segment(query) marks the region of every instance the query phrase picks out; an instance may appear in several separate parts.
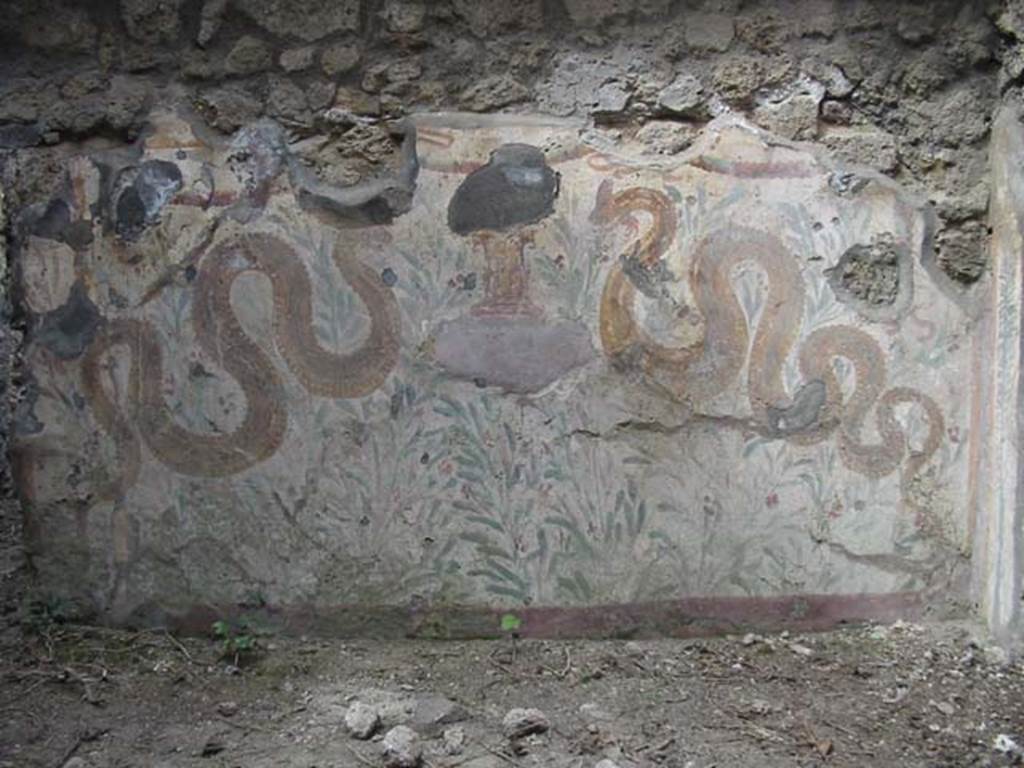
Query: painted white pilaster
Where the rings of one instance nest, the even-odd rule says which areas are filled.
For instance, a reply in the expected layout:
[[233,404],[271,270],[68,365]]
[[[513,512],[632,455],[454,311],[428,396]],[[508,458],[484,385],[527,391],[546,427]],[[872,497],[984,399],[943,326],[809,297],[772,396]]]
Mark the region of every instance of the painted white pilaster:
[[976,392],[982,415],[980,420],[982,448],[979,462],[975,541],[976,589],[983,615],[996,639],[1007,647],[1022,643],[1022,538],[1024,526],[1024,463],[1022,455],[1024,422],[1024,388],[1021,374],[1023,329],[1022,318],[1022,292],[1024,288],[1024,127],[1017,108],[1006,106],[999,113],[993,125],[990,160],[992,179],[990,221],[993,231],[991,245],[992,288],[987,316],[982,329],[991,348],[985,356],[989,363]]

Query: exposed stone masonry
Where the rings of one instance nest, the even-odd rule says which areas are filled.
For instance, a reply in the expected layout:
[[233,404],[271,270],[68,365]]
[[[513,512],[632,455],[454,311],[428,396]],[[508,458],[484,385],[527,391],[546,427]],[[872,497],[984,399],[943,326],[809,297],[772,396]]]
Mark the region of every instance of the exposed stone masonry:
[[807,2],[761,3],[648,0],[525,0],[501,3],[397,1],[280,3],[261,0],[185,2],[141,0],[86,6],[52,0],[8,3],[0,76],[0,147],[4,153],[3,176],[13,211],[50,193],[62,155],[87,138],[115,145],[134,141],[152,104],[188,103],[213,131],[231,132],[265,114],[284,124],[303,159],[322,176],[350,185],[373,173],[397,149],[389,122],[415,110],[534,111],[591,117],[610,133],[638,133],[656,154],[681,152],[704,122],[725,111],[742,111],[763,127],[788,138],[820,141],[841,158],[868,164],[928,193],[941,219],[939,265],[956,281],[969,285],[982,275],[986,232],[978,225],[986,210],[985,147],[991,110],[1000,94],[1000,57],[1015,32],[1013,11],[1000,14],[998,4],[938,2],[923,14],[917,4]]

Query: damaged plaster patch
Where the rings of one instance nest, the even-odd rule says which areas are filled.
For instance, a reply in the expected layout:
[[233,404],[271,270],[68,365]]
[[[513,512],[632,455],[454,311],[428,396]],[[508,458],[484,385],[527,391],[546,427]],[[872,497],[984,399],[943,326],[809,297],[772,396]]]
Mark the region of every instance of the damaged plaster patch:
[[969,285],[977,282],[984,273],[988,264],[987,228],[980,222],[968,222],[959,228],[951,228],[944,231],[937,237],[936,248],[936,260],[939,267],[953,280],[962,285]]
[[676,278],[664,261],[659,260],[649,265],[636,255],[624,255],[620,258],[625,275],[640,292],[649,298],[656,299],[665,293],[664,286],[673,282]]
[[899,316],[909,306],[912,295],[912,267],[909,254],[905,247],[897,243],[891,234],[886,233],[875,237],[870,244],[855,244],[846,251],[835,266],[825,271],[830,286],[838,299],[849,305],[868,320],[877,321],[889,320]]
[[87,247],[92,241],[92,230],[88,222],[72,220],[71,209],[68,202],[56,196],[41,210],[30,207],[25,214],[25,227],[32,236],[62,243],[76,250]]
[[411,208],[419,170],[415,124],[409,121],[396,128],[402,137],[400,149],[397,154],[397,167],[390,167],[381,175],[364,179],[347,187],[323,181],[294,155],[288,155],[288,169],[300,205],[303,209],[326,216],[329,224],[339,226],[355,226],[389,224]]
[[132,181],[124,186],[117,198],[114,217],[116,234],[124,240],[131,241],[137,239],[144,230],[158,221],[162,209],[182,187],[182,175],[180,170],[174,163],[160,160],[150,160],[141,164],[137,170]]
[[35,336],[35,341],[52,352],[58,357],[65,360],[74,359],[82,355],[93,339],[102,318],[98,309],[89,297],[83,283],[79,281],[73,286],[66,302],[56,309],[41,316]]
[[45,426],[35,413],[35,408],[40,396],[38,380],[30,370],[21,371],[21,383],[19,396],[13,407],[10,424],[13,433],[17,435],[31,435],[40,433]]
[[769,407],[767,411],[768,425],[770,434],[780,436],[798,433],[813,427],[818,424],[821,409],[825,405],[827,392],[824,382],[816,379],[804,384],[794,397],[791,405],[785,408]]
[[250,196],[266,191],[269,185],[277,176],[283,167],[288,150],[286,137],[282,128],[274,121],[264,119],[246,126],[237,132],[232,139],[227,164]]

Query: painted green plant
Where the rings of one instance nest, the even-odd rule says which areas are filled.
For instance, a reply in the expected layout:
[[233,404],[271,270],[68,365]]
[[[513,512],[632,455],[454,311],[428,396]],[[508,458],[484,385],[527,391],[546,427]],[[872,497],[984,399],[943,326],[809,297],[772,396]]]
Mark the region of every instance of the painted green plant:
[[554,299],[551,303],[560,317],[572,320],[587,316],[595,305],[600,287],[601,265],[597,245],[571,226],[571,217],[576,207],[576,198],[571,198],[568,212],[551,217],[545,224],[548,235],[545,241],[551,244],[548,251],[534,251],[530,260],[531,270],[541,282],[554,292]]
[[452,508],[460,513],[464,529],[458,536],[461,541],[471,544],[475,551],[474,564],[466,575],[482,580],[488,593],[522,603],[530,603],[534,597],[528,566],[537,551],[529,549],[528,535],[536,501],[527,490],[539,487],[542,471],[537,453],[524,449],[524,443],[518,439],[493,398],[484,393],[478,399],[461,402],[446,396],[439,396],[434,405],[435,413],[448,419],[446,435],[448,470],[451,474],[447,487],[455,492],[451,502]]

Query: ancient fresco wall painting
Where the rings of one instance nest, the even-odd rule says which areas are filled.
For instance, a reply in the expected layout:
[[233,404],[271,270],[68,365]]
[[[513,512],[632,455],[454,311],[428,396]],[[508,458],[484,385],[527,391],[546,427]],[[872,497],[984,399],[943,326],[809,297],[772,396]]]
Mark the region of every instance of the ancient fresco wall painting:
[[562,631],[619,631],[615,610],[639,605],[648,617],[676,612],[691,624],[725,606],[741,621],[778,610],[794,619],[809,605],[834,620],[955,600],[966,531],[969,317],[931,265],[927,206],[878,175],[833,163],[808,147],[775,140],[736,119],[718,118],[686,154],[669,159],[639,155],[625,141],[608,146],[576,124],[537,118],[425,115],[405,127],[405,161],[392,178],[353,190],[328,189],[294,162],[280,127],[260,122],[221,147],[198,136],[181,116],[162,112],[136,157],[81,156],[70,165],[65,187],[22,219],[17,233],[20,296],[29,324],[25,363],[31,395],[18,411],[18,476],[42,582],[118,620],[164,621],[205,606],[370,615],[381,608],[433,618],[442,635],[445,612],[520,612],[529,628],[570,616]]

